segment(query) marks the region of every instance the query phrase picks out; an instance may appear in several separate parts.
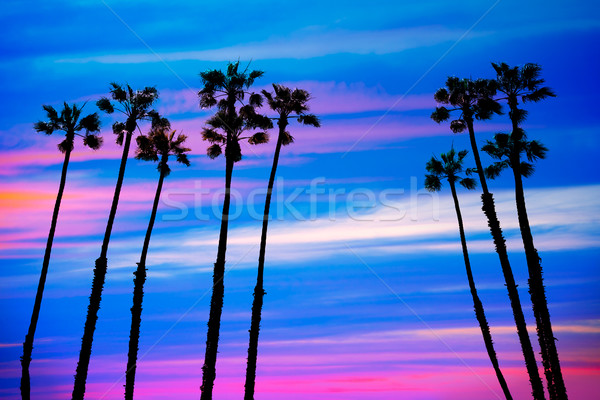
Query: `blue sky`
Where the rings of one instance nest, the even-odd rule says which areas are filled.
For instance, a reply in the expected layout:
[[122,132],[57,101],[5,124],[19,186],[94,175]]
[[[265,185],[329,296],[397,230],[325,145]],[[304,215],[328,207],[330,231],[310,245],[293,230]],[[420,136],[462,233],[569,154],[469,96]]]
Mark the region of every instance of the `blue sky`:
[[[0,38],[0,84],[3,90],[0,149],[3,165],[0,183],[0,307],[6,327],[0,335],[0,397],[18,399],[19,357],[33,302],[62,161],[59,136],[45,137],[33,131],[32,123],[44,117],[41,105],[89,101],[84,110],[91,112],[111,81],[129,83],[132,87],[157,86],[161,96],[157,107],[190,139],[192,167],[175,167],[166,182],[150,249],[136,391],[140,398],[198,397],[213,264],[216,253],[224,162],[207,159],[199,131],[211,111],[197,108],[198,73],[237,60],[266,72],[256,84],[257,91],[276,83],[308,89],[314,97],[311,110],[323,120],[322,129],[291,126],[296,142],[283,151],[267,251],[266,292],[258,365],[257,399],[483,399],[501,395],[476,325],[462,260],[454,212],[448,191],[432,196],[423,190],[424,163],[433,155],[454,148],[469,148],[468,138],[430,120],[435,90],[450,76],[493,78],[490,62],[541,63],[543,76],[559,97],[528,105],[527,134],[545,143],[550,153],[524,185],[536,246],[542,256],[549,301],[570,399],[588,399],[598,378],[599,300],[600,182],[595,161],[599,148],[596,99],[599,32],[598,6],[592,2],[443,2],[439,1],[366,3],[304,2],[300,4],[268,2],[125,2],[81,1],[42,3],[7,1],[0,16],[4,34]],[[37,398],[64,398],[72,383],[92,277],[93,260],[98,256],[121,153],[110,130],[113,118],[102,115],[105,146],[97,153],[76,145],[69,171],[33,355],[31,387]],[[109,269],[94,345],[87,399],[121,398],[128,337],[133,270],[139,257],[157,178],[155,166],[130,159],[109,253]],[[236,219],[231,223],[222,332],[215,390],[221,400],[241,397],[260,227],[255,214],[261,212],[274,144],[245,149],[234,175]],[[487,311],[502,366],[512,390],[524,396],[529,390],[498,262],[475,193],[460,193],[476,282]],[[529,326],[533,327],[510,174],[491,183]],[[479,143],[510,127],[505,115],[476,125]]]

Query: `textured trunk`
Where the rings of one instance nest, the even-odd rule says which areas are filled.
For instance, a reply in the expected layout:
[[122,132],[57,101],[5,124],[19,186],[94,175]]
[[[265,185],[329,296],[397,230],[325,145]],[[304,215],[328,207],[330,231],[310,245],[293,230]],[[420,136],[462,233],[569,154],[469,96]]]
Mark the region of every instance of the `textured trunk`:
[[249,333],[249,341],[244,400],[253,400],[254,398],[256,371],[258,344],[263,299],[265,292],[263,286],[264,267],[268,225],[271,199],[278,163],[279,156],[282,144],[282,138],[287,124],[280,120],[279,125],[279,134],[268,184],[268,188],[265,203],[258,264],[257,280],[254,292],[254,298],[252,308],[251,327]]
[[522,350],[532,390],[533,398],[537,400],[545,399],[542,381],[539,374],[536,361],[535,356],[527,330],[526,323],[513,273],[509,261],[505,241],[496,212],[493,196],[489,191],[487,185],[479,155],[477,144],[475,138],[472,119],[466,118],[472,150],[475,157],[477,170],[483,191],[482,198],[482,209],[487,218],[490,230],[500,262],[505,281]]
[[202,373],[201,400],[211,400],[214,383],[216,376],[216,364],[222,308],[223,308],[224,286],[225,258],[226,254],[230,199],[231,182],[234,163],[232,157],[226,157],[226,181],[219,240],[217,258],[214,265],[213,284],[209,319],[208,325],[206,346],[204,364],[202,368]]
[[[511,162],[515,183],[515,194],[519,225],[527,261],[529,277],[529,291],[536,323],[537,333],[541,351],[544,373],[546,377],[550,400],[564,400],[568,399],[562,373],[549,313],[543,280],[541,261],[534,244],[527,213],[520,167],[520,154],[521,150],[518,146],[519,140],[515,140]],[[513,135],[521,132],[514,115],[516,104],[512,103],[511,108],[511,116]]]
[[458,221],[460,235],[463,254],[470,290],[473,300],[476,317],[480,327],[487,352],[506,400],[513,400],[505,379],[500,369],[491,334],[482,303],[478,295],[475,284],[470,264],[462,217],[457,194],[456,193],[455,184],[452,180],[450,184]]
[[127,131],[125,139],[120,167],[108,221],[102,247],[101,256],[95,261],[94,275],[91,294],[84,329],[84,333],[77,366],[72,395],[72,400],[83,400],[85,392],[88,371],[92,348],[93,338],[99,311],[104,283],[107,269],[107,254],[108,246],[118,204],[121,189],[124,177],[125,169],[132,137],[132,131]]
[[20,391],[23,400],[30,400],[30,380],[29,367],[32,355],[34,338],[41,307],[42,300],[49,264],[54,236],[61,202],[66,182],[67,171],[70,158],[71,150],[65,151],[65,153],[58,193],[55,203],[50,229],[48,237],[39,281],[33,310],[29,327],[23,346],[23,356],[21,357],[22,373]]
[[[126,374],[125,395],[125,400],[132,400],[134,393],[134,387],[137,364],[138,348],[139,343],[142,308],[143,297],[144,293],[143,291],[146,278],[146,271],[145,264],[151,236],[156,216],[164,179],[164,169],[161,169],[160,176],[156,191],[149,223],[145,237],[142,251],[140,261],[137,265],[137,269],[134,273],[134,284],[133,305],[131,309],[132,316],[129,345],[128,358]],[[162,161],[162,165],[166,165],[167,161],[167,157],[163,156]]]

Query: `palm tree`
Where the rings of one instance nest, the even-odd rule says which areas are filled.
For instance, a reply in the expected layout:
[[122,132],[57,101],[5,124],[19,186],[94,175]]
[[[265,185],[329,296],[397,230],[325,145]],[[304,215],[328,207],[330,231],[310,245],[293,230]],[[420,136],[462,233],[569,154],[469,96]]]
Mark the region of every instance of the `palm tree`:
[[[42,268],[30,323],[27,335],[23,344],[23,355],[21,359],[22,370],[21,385],[21,391],[22,399],[30,399],[30,380],[29,369],[33,348],[33,343],[41,306],[42,299],[47,275],[54,236],[61,202],[65,186],[67,171],[71,153],[74,147],[75,136],[82,136],[83,144],[95,150],[101,147],[103,139],[93,133],[100,131],[100,121],[97,113],[93,113],[80,118],[81,112],[85,105],[79,107],[74,103],[71,107],[65,102],[60,114],[50,105],[44,105],[43,108],[46,112],[48,120],[35,122],[34,130],[50,135],[58,131],[65,132],[65,138],[58,146],[59,151],[64,154],[64,158],[61,177],[45,251]],[[80,134],[81,130],[85,130],[85,134]]]
[[309,110],[307,103],[311,97],[307,91],[300,89],[291,89],[281,85],[273,84],[274,94],[264,90],[262,92],[272,110],[279,114],[276,118],[279,130],[268,186],[265,203],[258,264],[257,282],[254,291],[254,299],[252,309],[251,326],[249,338],[248,358],[245,387],[245,400],[254,400],[254,395],[259,334],[264,293],[263,281],[267,234],[271,197],[278,164],[281,147],[293,143],[293,137],[286,130],[289,123],[289,118],[296,118],[301,124],[317,127],[321,127],[317,116],[305,113]]
[[[528,177],[533,173],[532,162],[538,158],[544,158],[546,150],[538,141],[527,141],[525,132],[520,126],[527,116],[527,111],[519,107],[519,99],[523,102],[537,102],[556,95],[550,88],[543,86],[544,80],[540,78],[541,67],[536,64],[526,64],[522,67],[510,67],[504,63],[497,64],[491,63],[497,74],[496,80],[497,90],[503,94],[501,100],[507,100],[512,128],[511,135],[496,135],[495,142],[485,146],[485,151],[500,161],[494,165],[490,171],[493,176],[497,175],[503,167],[510,166],[514,175],[516,204],[520,229],[528,266],[530,295],[535,318],[543,365],[550,399],[567,399],[567,395],[553,333],[543,281],[541,261],[534,244],[527,213],[523,188],[522,177]],[[521,162],[521,154],[525,154],[529,162]]]
[[84,396],[87,376],[92,347],[93,338],[107,269],[107,254],[110,237],[116,213],[132,136],[140,120],[152,119],[158,121],[158,114],[150,108],[158,97],[158,91],[153,87],[147,87],[142,90],[135,91],[128,85],[122,86],[116,83],[111,83],[111,98],[119,104],[113,105],[109,99],[104,97],[96,102],[99,109],[109,114],[119,111],[126,116],[125,122],[115,122],[112,127],[114,132],[117,136],[116,143],[123,146],[123,150],[118,177],[103,242],[100,257],[95,261],[94,275],[80,352],[77,366],[72,395],[72,400],[82,400]]
[[474,179],[470,178],[463,178],[457,175],[463,171],[463,161],[468,152],[465,150],[456,153],[453,147],[448,153],[441,153],[441,161],[434,156],[426,163],[426,170],[430,173],[426,175],[425,184],[426,189],[433,192],[441,190],[442,184],[442,179],[447,179],[449,183],[451,190],[458,222],[463,255],[470,289],[473,300],[476,317],[480,327],[487,352],[494,369],[500,385],[507,400],[512,400],[508,386],[500,369],[491,334],[482,303],[477,292],[471,268],[470,263],[460,207],[458,197],[456,191],[456,182],[470,190],[476,188],[476,183]]
[[168,165],[169,155],[175,156],[177,161],[187,166],[191,165],[186,154],[190,149],[183,146],[187,136],[180,134],[175,137],[175,131],[170,131],[170,125],[165,121],[164,125],[151,130],[148,136],[141,135],[136,138],[138,149],[136,153],[136,159],[158,162],[159,179],[155,195],[151,214],[140,258],[135,274],[134,283],[133,305],[131,309],[132,315],[125,389],[125,400],[133,399],[141,319],[143,296],[143,289],[146,278],[146,260],[150,239],[156,216],[159,201],[163,185],[164,178],[170,174],[170,169]]
[[[272,127],[272,120],[256,113],[256,108],[261,106],[263,100],[261,94],[249,93],[248,90],[255,80],[263,75],[263,71],[255,70],[248,72],[248,66],[245,70],[239,71],[239,62],[229,63],[225,74],[220,70],[210,70],[200,73],[203,87],[198,93],[201,107],[208,108],[217,105],[217,113],[208,119],[202,133],[204,139],[213,144],[207,148],[207,155],[213,159],[222,154],[224,145],[226,166],[225,177],[225,189],[217,257],[214,265],[213,284],[204,363],[201,390],[201,400],[211,400],[216,372],[216,364],[221,316],[223,304],[225,262],[229,216],[231,182],[234,164],[242,159],[240,140],[247,139],[250,144],[258,144],[268,142],[268,135],[264,130]],[[245,131],[262,130],[247,137],[242,137]],[[248,95],[248,104],[242,104]],[[242,103],[238,111],[237,103]]]
[[436,102],[449,105],[454,108],[439,107],[432,113],[431,118],[438,123],[450,119],[450,111],[459,111],[459,117],[450,123],[451,130],[455,133],[459,133],[468,130],[471,145],[476,164],[476,169],[482,189],[482,209],[487,218],[490,230],[500,262],[503,273],[524,358],[531,386],[534,399],[539,400],[545,399],[543,386],[537,367],[535,356],[527,330],[526,323],[512,269],[508,258],[505,240],[497,216],[493,196],[489,191],[480,158],[473,125],[475,120],[486,120],[491,118],[493,114],[500,114],[500,105],[492,98],[496,92],[494,82],[486,79],[461,79],[454,77],[448,77],[445,88],[441,88],[434,94]]

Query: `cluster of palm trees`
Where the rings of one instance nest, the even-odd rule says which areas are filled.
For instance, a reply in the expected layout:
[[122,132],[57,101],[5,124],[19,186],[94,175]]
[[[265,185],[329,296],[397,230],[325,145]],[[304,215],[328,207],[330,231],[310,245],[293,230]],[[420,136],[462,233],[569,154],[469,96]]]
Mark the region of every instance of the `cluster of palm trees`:
[[[244,399],[253,399],[261,315],[264,294],[263,281],[270,203],[281,147],[293,143],[293,137],[287,129],[292,118],[302,124],[319,127],[321,122],[314,114],[308,114],[310,95],[306,90],[290,88],[273,83],[273,91],[251,92],[250,88],[256,79],[262,77],[264,71],[241,69],[239,62],[229,63],[226,70],[209,70],[201,73],[202,89],[198,92],[200,108],[216,107],[216,113],[207,120],[202,132],[203,139],[211,143],[206,152],[213,159],[225,152],[225,190],[217,255],[213,276],[213,287],[207,333],[206,351],[202,373],[201,400],[211,399],[216,375],[216,363],[223,298],[231,184],[234,164],[242,159],[240,141],[246,140],[253,146],[269,141],[268,129],[273,128],[273,121],[277,121],[278,131],[277,143],[267,189],[261,237],[257,279],[252,310],[245,391]],[[111,83],[110,98],[104,97],[96,102],[98,108],[109,115],[118,112],[125,118],[111,125],[117,144],[124,146],[115,190],[99,258],[95,261],[92,286],[72,394],[72,400],[82,400],[84,396],[95,328],[108,266],[108,248],[133,136],[138,131],[135,159],[158,162],[159,178],[141,254],[134,276],[133,305],[126,372],[125,399],[133,399],[140,331],[144,284],[146,280],[146,260],[164,180],[172,171],[168,164],[170,157],[189,167],[188,154],[191,150],[185,146],[186,136],[173,130],[169,121],[152,108],[158,98],[158,90],[152,86],[136,91],[128,85]],[[30,367],[35,333],[39,316],[55,230],[66,181],[67,169],[76,136],[82,136],[84,145],[97,150],[102,144],[100,133],[100,118],[96,112],[81,118],[83,106],[65,104],[60,113],[50,106],[44,106],[48,120],[37,122],[33,128],[48,135],[62,130],[66,137],[57,147],[65,154],[60,183],[30,324],[23,346],[21,388],[22,399],[30,399]],[[265,99],[275,116],[271,117],[259,113]],[[143,121],[151,122],[149,130],[145,135],[139,125]]]
[[[449,77],[444,88],[439,89],[433,97],[440,105],[430,116],[437,123],[449,120],[453,111],[459,116],[450,122],[450,129],[455,133],[468,132],[476,168],[463,169],[464,160],[468,152],[464,150],[456,152],[453,147],[438,158],[434,156],[426,163],[425,187],[431,191],[440,191],[443,178],[449,182],[456,211],[464,260],[477,320],[480,326],[486,349],[506,399],[513,399],[500,368],[482,303],[477,293],[469,259],[464,227],[456,189],[456,183],[473,190],[477,185],[474,179],[459,176],[463,171],[468,175],[477,174],[482,190],[482,208],[487,220],[504,277],[534,400],[545,400],[544,386],[539,373],[534,352],[527,329],[524,315],[508,255],[506,244],[496,212],[493,194],[489,191],[486,179],[494,179],[507,167],[513,170],[517,214],[529,273],[529,290],[536,326],[549,400],[567,400],[567,396],[552,328],[543,282],[541,260],[534,245],[526,208],[522,177],[529,177],[534,172],[533,161],[545,158],[547,150],[538,140],[529,140],[522,126],[528,113],[518,103],[537,102],[556,95],[551,89],[544,86],[540,65],[530,63],[522,66],[511,67],[504,63],[491,63],[496,75],[495,79],[460,79],[456,77]],[[475,121],[484,121],[502,113],[501,102],[506,102],[509,109],[508,114],[512,128],[510,133],[498,133],[480,149],[497,161],[484,168],[481,161],[475,135]]]

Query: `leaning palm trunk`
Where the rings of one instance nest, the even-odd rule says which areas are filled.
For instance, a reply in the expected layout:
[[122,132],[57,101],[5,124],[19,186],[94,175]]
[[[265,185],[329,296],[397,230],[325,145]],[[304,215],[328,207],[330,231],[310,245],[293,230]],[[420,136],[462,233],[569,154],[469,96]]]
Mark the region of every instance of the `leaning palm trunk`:
[[[137,262],[137,269],[134,273],[134,284],[133,305],[131,309],[132,317],[126,375],[125,394],[125,400],[133,400],[135,378],[137,365],[138,347],[139,343],[142,308],[143,296],[143,290],[146,278],[146,270],[145,266],[149,244],[156,216],[164,179],[165,175],[164,168],[162,168],[160,174],[148,227],[145,237],[139,264]],[[166,165],[166,161],[163,157],[162,165]]]
[[[527,213],[525,201],[519,155],[521,149],[515,148],[513,152],[513,158],[511,162],[515,183],[515,196],[520,230],[525,252],[529,276],[529,291],[536,323],[537,333],[541,351],[542,359],[550,400],[567,400],[567,396],[565,384],[563,379],[557,350],[549,313],[543,280],[541,261],[534,244]],[[521,131],[513,116],[515,111],[511,110],[511,118],[513,126],[513,136]],[[514,146],[518,146],[520,141],[515,139]]]
[[249,337],[248,358],[247,365],[244,400],[253,400],[254,398],[258,345],[259,334],[264,294],[263,281],[267,234],[271,199],[278,163],[279,156],[282,144],[282,138],[285,133],[285,125],[280,123],[279,130],[279,134],[270,175],[265,202],[259,256],[257,279],[256,285],[254,291],[254,298],[252,308],[251,325]]
[[201,400],[211,400],[214,383],[216,376],[216,365],[218,346],[221,316],[223,307],[224,289],[225,260],[226,252],[229,216],[231,183],[234,163],[233,157],[227,155],[226,149],[226,181],[218,248],[217,257],[214,267],[212,292],[204,363],[202,370]]
[[110,237],[116,213],[121,189],[132,136],[132,131],[127,130],[126,134],[118,177],[104,238],[100,257],[95,261],[94,276],[88,309],[77,367],[72,395],[72,400],[83,400],[85,392],[88,371],[92,348],[93,338],[99,311],[104,283],[107,270],[107,254]]
[[23,355],[21,359],[22,370],[21,387],[21,395],[23,400],[30,400],[30,378],[29,369],[33,348],[33,343],[38,320],[40,312],[42,299],[47,275],[52,247],[58,216],[66,181],[67,170],[70,158],[71,148],[67,147],[63,164],[60,183],[55,204],[49,233],[39,282],[29,328],[23,346]]
[[450,185],[454,202],[458,223],[464,260],[471,294],[473,299],[475,314],[480,327],[487,352],[496,374],[497,378],[505,396],[506,400],[513,400],[505,379],[500,369],[491,334],[482,303],[478,295],[475,284],[470,264],[462,217],[459,204],[458,197],[456,193],[455,183],[450,180]]
[[499,257],[502,270],[506,284],[516,326],[532,390],[534,400],[541,400],[545,399],[543,386],[536,363],[535,356],[527,330],[526,323],[513,273],[509,261],[505,241],[496,212],[493,196],[489,191],[480,158],[474,132],[473,121],[470,117],[466,119],[472,150],[475,158],[477,170],[482,188],[483,193],[481,197],[483,205],[482,209],[487,218],[490,231],[494,241],[495,249]]

